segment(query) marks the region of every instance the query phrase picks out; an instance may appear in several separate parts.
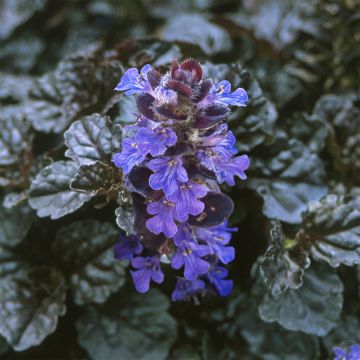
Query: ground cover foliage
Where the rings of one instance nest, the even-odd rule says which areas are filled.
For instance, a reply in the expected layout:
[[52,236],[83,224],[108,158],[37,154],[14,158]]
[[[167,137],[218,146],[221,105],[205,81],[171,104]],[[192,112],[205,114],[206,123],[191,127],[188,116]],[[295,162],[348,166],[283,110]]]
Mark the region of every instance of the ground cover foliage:
[[[0,173],[1,198],[0,219],[0,359],[323,359],[332,358],[332,347],[359,343],[360,309],[360,4],[355,0],[308,1],[253,0],[235,1],[93,0],[87,1],[5,0],[0,3]],[[210,296],[199,298],[200,304],[171,302],[170,295],[174,285],[171,280],[145,294],[136,293],[127,273],[128,264],[114,260],[114,246],[120,235],[133,227],[132,203],[121,173],[111,162],[113,153],[120,150],[122,128],[135,118],[135,101],[113,91],[125,69],[149,64],[165,72],[174,58],[180,61],[190,57],[203,63],[206,76],[229,80],[234,88],[242,86],[249,95],[248,107],[232,111],[228,124],[236,136],[238,152],[248,154],[251,160],[247,181],[223,189],[236,205],[229,225],[240,228],[230,244],[236,248],[236,260],[228,268],[235,285],[232,294],[225,298]]]

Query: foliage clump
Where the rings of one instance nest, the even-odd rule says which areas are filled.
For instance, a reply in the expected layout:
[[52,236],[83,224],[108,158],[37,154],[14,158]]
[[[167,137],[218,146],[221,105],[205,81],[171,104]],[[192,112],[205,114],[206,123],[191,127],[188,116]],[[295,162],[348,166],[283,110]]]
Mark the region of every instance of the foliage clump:
[[[62,358],[67,359],[116,359],[120,357],[139,359],[317,359],[357,355],[359,341],[360,249],[360,100],[359,96],[360,6],[356,0],[306,1],[172,1],[133,1],[91,0],[87,1],[5,0],[0,3],[0,172],[1,199],[0,216],[0,357],[6,359]],[[248,95],[247,106],[226,111],[228,128],[234,136],[234,151],[249,156],[251,165],[247,171],[247,180],[218,181],[215,165],[213,178],[222,184],[211,189],[234,202],[234,210],[228,221],[228,228],[236,228],[229,247],[234,248],[235,261],[226,265],[234,289],[228,297],[202,296],[203,291],[196,291],[196,304],[171,302],[175,281],[169,275],[161,286],[144,294],[136,294],[128,274],[129,262],[115,260],[114,247],[120,236],[137,233],[138,225],[134,211],[139,204],[133,195],[123,166],[116,166],[116,155],[123,151],[129,125],[137,120],[139,102],[114,90],[127,69],[149,65],[164,75],[175,58],[181,63],[191,58],[201,62],[204,79],[213,78],[214,85],[226,79],[233,90],[243,87]],[[200,279],[197,284],[201,290],[209,283]],[[154,108],[139,104],[143,112]],[[164,147],[172,147],[171,135]],[[178,292],[172,298],[179,299],[184,293]],[[201,119],[206,122],[211,114],[207,113]]]

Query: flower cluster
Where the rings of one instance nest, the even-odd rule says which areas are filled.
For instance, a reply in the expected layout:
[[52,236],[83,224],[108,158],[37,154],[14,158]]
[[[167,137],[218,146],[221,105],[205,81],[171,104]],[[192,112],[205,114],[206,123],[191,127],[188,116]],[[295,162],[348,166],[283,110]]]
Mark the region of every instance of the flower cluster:
[[131,273],[137,292],[148,292],[151,280],[161,284],[165,278],[160,265],[168,262],[174,270],[183,269],[183,277],[179,277],[171,298],[175,301],[187,300],[208,290],[225,297],[232,291],[233,282],[227,279],[228,271],[220,264],[227,264],[235,258],[234,248],[229,245],[232,233],[238,229],[227,228],[227,220],[233,209],[233,201],[220,191],[219,184],[235,185],[235,176],[246,180],[245,170],[249,167],[249,158],[245,155],[237,156],[234,136],[224,121],[230,111],[229,106],[245,106],[248,99],[246,91],[240,88],[232,92],[230,83],[225,80],[215,84],[209,79],[204,79],[201,65],[193,60],[187,60],[180,64],[174,60],[169,71],[163,75],[146,64],[139,72],[136,68],[128,69],[115,89],[128,95],[136,94],[138,117],[136,123],[126,126],[123,131],[122,151],[114,155],[113,162],[125,173],[127,186],[133,195],[136,234],[121,238],[115,249],[116,258],[130,260],[134,269]]

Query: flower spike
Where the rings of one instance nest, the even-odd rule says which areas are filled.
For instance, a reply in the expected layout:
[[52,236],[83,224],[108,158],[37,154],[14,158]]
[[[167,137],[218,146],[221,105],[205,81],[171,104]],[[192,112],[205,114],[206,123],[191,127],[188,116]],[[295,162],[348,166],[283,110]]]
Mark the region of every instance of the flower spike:
[[248,99],[246,91],[240,87],[232,91],[230,82],[226,80],[215,83],[210,79],[203,78],[203,69],[197,61],[190,59],[180,63],[174,60],[168,72],[163,75],[146,64],[139,72],[135,67],[126,71],[116,89],[128,95],[135,95],[139,118],[135,124],[123,127],[122,152],[113,155],[114,165],[122,169],[129,189],[133,193],[134,215],[134,229],[137,233],[121,239],[115,248],[115,258],[130,260],[134,269],[131,273],[136,290],[143,293],[149,290],[151,281],[161,283],[165,279],[159,263],[164,262],[184,274],[179,278],[172,294],[172,301],[198,300],[198,296],[207,292],[224,296],[229,295],[234,284],[228,278],[228,271],[224,266],[235,259],[235,249],[229,245],[233,229],[227,227],[227,221],[233,210],[233,203],[230,197],[222,193],[214,183],[234,185],[236,177],[245,180],[250,161],[247,155],[237,155],[236,139],[224,121],[230,112],[230,106],[246,106]]

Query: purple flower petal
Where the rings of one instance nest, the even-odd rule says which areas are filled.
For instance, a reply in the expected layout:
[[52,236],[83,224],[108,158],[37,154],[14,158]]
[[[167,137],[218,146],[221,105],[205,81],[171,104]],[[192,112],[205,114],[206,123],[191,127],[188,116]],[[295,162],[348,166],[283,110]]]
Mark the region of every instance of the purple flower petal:
[[151,66],[148,64],[142,68],[140,72],[135,68],[128,69],[125,73],[121,79],[120,83],[116,86],[115,90],[120,91],[125,91],[125,95],[131,95],[135,93],[152,93],[152,88],[148,81],[146,73],[151,70]]
[[228,272],[225,268],[218,266],[217,265],[214,269],[209,272],[207,276],[211,284],[213,285],[220,296],[227,296],[231,293],[233,286],[233,282],[232,280],[224,279],[228,276]]
[[195,233],[197,238],[198,238],[205,241],[209,241],[213,239],[214,238],[219,241],[224,245],[226,245],[230,242],[232,235],[231,233],[239,231],[238,230],[238,228],[228,228],[227,225],[227,221],[223,222],[223,223],[216,226],[204,228],[194,228]]
[[129,237],[122,235],[120,237],[120,243],[115,244],[114,252],[115,254],[115,258],[122,260],[126,259],[131,260],[135,254],[140,254],[143,249],[143,247],[139,241],[138,237],[133,235],[129,236]]
[[129,138],[125,138],[122,143],[122,149],[121,153],[116,153],[113,158],[113,161],[116,167],[121,168],[126,175],[131,171],[134,166],[138,165],[143,162],[146,156],[146,153],[140,149],[137,143],[133,140]]
[[206,97],[207,102],[226,105],[239,106],[245,106],[248,101],[248,96],[245,90],[241,88],[236,89],[234,92],[231,92],[231,84],[227,80],[223,80],[216,85],[211,89],[207,98]]
[[145,149],[153,156],[163,155],[168,147],[175,145],[177,140],[177,136],[173,130],[169,128],[162,128],[160,127],[153,129],[143,127],[139,129],[137,133],[135,138],[137,143],[141,145],[141,149]]
[[227,182],[226,183],[231,186],[234,186],[235,184],[234,176],[238,176],[244,181],[247,177],[244,171],[248,169],[250,161],[247,155],[243,155],[229,159],[230,160],[225,160],[218,156],[214,156],[204,151],[198,151],[198,157],[202,165],[214,172],[219,183]]
[[166,196],[169,196],[175,192],[178,188],[178,184],[182,182],[187,182],[188,178],[187,174],[180,157],[171,158],[167,157],[160,158],[154,159],[149,162],[148,167],[156,173],[150,176],[149,183],[152,189],[157,190],[163,190]]
[[201,280],[200,279],[196,279],[192,281],[187,280],[183,278],[178,278],[178,280],[174,290],[172,293],[171,297],[173,301],[185,301],[190,299],[199,293],[203,291],[205,287],[205,283]]
[[226,226],[226,221],[222,224],[217,226],[206,228],[195,228],[194,231],[198,239],[205,241],[208,246],[211,250],[211,254],[216,255],[222,263],[227,264],[235,259],[235,249],[230,246],[226,246],[229,242],[231,238],[231,232],[237,231],[237,229],[228,229]]
[[138,292],[143,293],[147,292],[148,291],[150,287],[150,283],[151,275],[148,271],[144,270],[139,270],[135,271],[130,271],[130,272],[132,276],[135,287]]
[[171,260],[171,266],[175,269],[180,269],[184,264],[184,262],[183,257],[181,253],[175,253]]
[[210,266],[208,262],[198,257],[193,255],[193,256],[184,255],[184,277],[188,280],[194,280],[200,275],[207,273],[210,267]]
[[213,247],[209,246],[219,258],[219,259],[223,264],[227,264],[231,262],[235,259],[235,248],[231,246],[225,246],[227,247],[221,246],[215,246]]
[[355,360],[360,359],[360,345],[352,345],[350,346],[349,357],[350,355],[349,360]]
[[148,291],[150,287],[150,283],[151,279],[157,283],[162,283],[164,279],[164,275],[161,269],[160,265],[159,256],[150,256],[145,258],[141,257],[137,257],[133,259],[131,263],[134,268],[139,269],[135,271],[130,271],[134,282],[135,287],[137,291],[143,293]]
[[174,220],[174,215],[175,207],[173,203],[164,199],[159,201],[148,204],[147,209],[148,213],[154,216],[146,221],[146,225],[149,230],[157,235],[163,232],[165,236],[170,238],[175,235],[178,229],[176,224]]
[[334,360],[356,360],[360,359],[360,345],[354,344],[356,345],[351,345],[349,350],[348,351],[348,352],[344,349],[340,347],[335,347],[333,348],[334,356],[335,354]]
[[135,257],[131,262],[132,266],[136,269],[140,269],[144,267],[145,267],[145,265],[146,259],[142,257]]
[[198,245],[192,241],[191,234],[188,228],[182,225],[179,230],[180,234],[176,234],[176,239],[174,238],[175,243],[178,245],[177,250],[171,261],[171,266],[175,269],[179,269],[184,266],[184,275],[187,280],[194,280],[200,275],[207,273],[210,267],[209,263],[200,257],[210,254],[210,249],[206,246],[202,245]]
[[206,137],[201,138],[202,146],[206,151],[206,148],[211,150],[211,157],[213,154],[220,157],[223,159],[227,160],[237,153],[237,150],[235,146],[236,139],[232,132],[228,128],[227,124],[221,124],[214,132]]
[[204,203],[197,199],[204,197],[207,193],[207,188],[200,184],[196,183],[192,181],[188,181],[187,183],[182,183],[174,193],[168,197],[169,200],[175,203],[176,210],[175,214],[175,218],[180,221],[184,221],[188,220],[188,215],[199,215],[204,209]]
[[179,224],[178,230],[174,237],[174,241],[175,245],[179,246],[183,244],[183,242],[187,242],[188,243],[193,242],[191,243],[196,243],[196,239],[192,231],[188,225],[187,223],[183,223]]
[[153,271],[151,277],[153,281],[159,284],[163,282],[164,280],[164,275],[162,271],[160,270],[158,271]]

